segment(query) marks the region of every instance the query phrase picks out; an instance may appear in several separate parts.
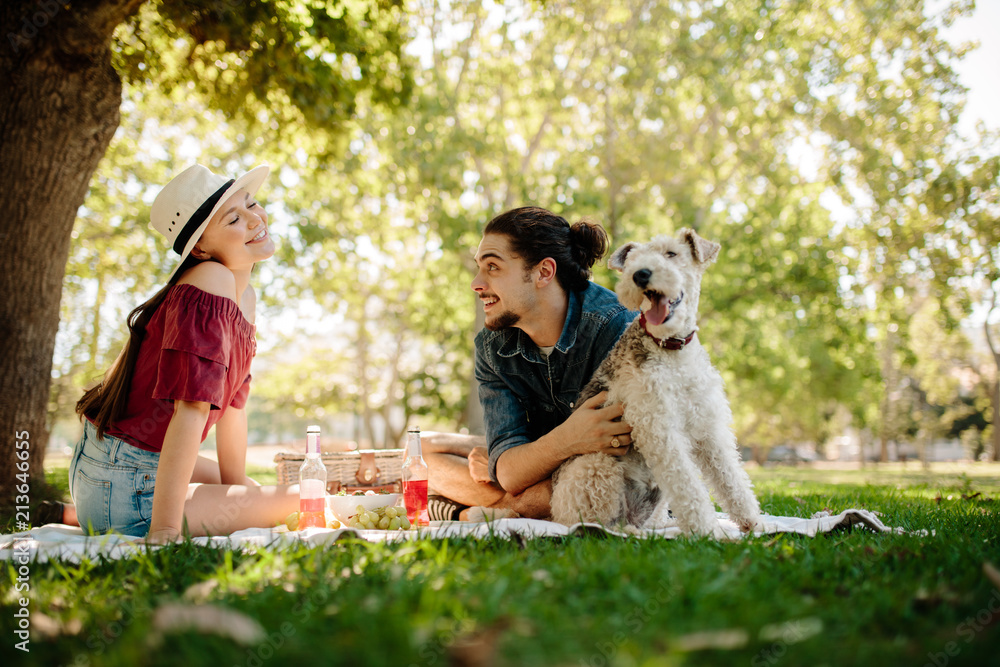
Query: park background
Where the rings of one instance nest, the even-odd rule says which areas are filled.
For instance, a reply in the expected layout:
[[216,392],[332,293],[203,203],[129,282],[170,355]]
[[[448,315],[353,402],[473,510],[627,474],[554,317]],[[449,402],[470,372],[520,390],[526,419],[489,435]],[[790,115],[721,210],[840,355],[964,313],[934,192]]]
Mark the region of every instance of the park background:
[[[996,663],[1000,614],[998,464],[971,461],[996,455],[996,359],[984,337],[997,326],[998,4],[863,0],[817,3],[783,0],[506,3],[333,0],[7,0],[0,4],[0,240],[8,250],[0,271],[0,431],[31,443],[30,501],[68,497],[66,461],[55,454],[76,436],[71,407],[120,349],[126,313],[163,283],[175,260],[146,229],[149,205],[162,183],[195,160],[232,175],[265,161],[276,170],[263,192],[280,252],[257,271],[259,343],[251,407],[255,443],[300,439],[306,423],[322,422],[331,438],[392,445],[404,424],[473,429],[477,418],[469,374],[479,308],[468,286],[480,229],[495,212],[529,201],[606,225],[615,245],[688,226],[724,245],[704,284],[702,338],[727,380],[741,442],[761,458],[789,445],[834,452],[853,433],[860,457],[936,456],[944,440],[962,463],[887,463],[858,470],[749,466],[762,509],[772,515],[802,517],[864,507],[896,530],[878,534],[858,528],[821,536],[768,535],[736,541],[611,538],[584,530],[562,539],[440,539],[419,535],[394,545],[344,533],[337,541],[239,550],[184,542],[124,557],[30,562],[30,654],[14,647],[22,572],[12,559],[0,571],[1,663],[16,665],[184,664],[621,665],[983,665]],[[0,502],[20,483],[13,440],[0,437]],[[275,482],[273,462],[249,467],[262,482]],[[984,47],[966,53],[967,38],[982,38]],[[609,286],[615,277],[600,268],[595,279]]]
[[[190,0],[181,2],[82,3],[134,9],[110,34],[110,62],[122,82],[120,119],[76,211],[61,290],[42,434],[32,441],[64,454],[80,433],[74,403],[114,359],[124,342],[126,314],[161,286],[176,260],[147,228],[149,206],[162,183],[195,161],[232,176],[266,162],[274,171],[261,193],[278,247],[276,257],[257,268],[258,347],[250,409],[251,443],[294,447],[309,423],[322,423],[330,440],[394,447],[407,427],[479,431],[482,420],[472,376],[473,339],[482,311],[470,287],[474,250],[488,218],[527,202],[604,224],[615,246],[688,227],[723,245],[719,260],[705,275],[700,338],[726,379],[739,439],[749,458],[1000,459],[997,380],[998,172],[994,54],[966,41],[998,27],[996,3],[853,0],[816,6],[798,2],[426,2],[321,2]],[[18,11],[38,29],[16,29],[15,58],[47,49],[67,24],[86,18],[42,1],[9,4],[6,25],[20,26]],[[35,269],[58,272],[52,252],[33,258]],[[8,382],[3,413],[26,402]],[[598,266],[594,280],[611,288],[616,277]]]

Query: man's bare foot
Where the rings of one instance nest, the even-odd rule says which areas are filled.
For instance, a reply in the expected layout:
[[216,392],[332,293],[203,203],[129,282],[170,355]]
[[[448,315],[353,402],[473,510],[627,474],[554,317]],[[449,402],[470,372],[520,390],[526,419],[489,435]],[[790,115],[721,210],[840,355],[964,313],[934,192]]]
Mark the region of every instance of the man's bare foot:
[[463,510],[460,514],[461,521],[478,522],[489,522],[507,518],[519,518],[520,516],[517,512],[511,509],[476,506]]
[[72,526],[80,526],[76,509],[74,504],[65,504],[63,507],[63,519],[61,523]]
[[79,526],[75,505],[63,503],[58,501],[42,501],[35,510],[34,522],[38,525],[43,525],[56,523],[73,526]]

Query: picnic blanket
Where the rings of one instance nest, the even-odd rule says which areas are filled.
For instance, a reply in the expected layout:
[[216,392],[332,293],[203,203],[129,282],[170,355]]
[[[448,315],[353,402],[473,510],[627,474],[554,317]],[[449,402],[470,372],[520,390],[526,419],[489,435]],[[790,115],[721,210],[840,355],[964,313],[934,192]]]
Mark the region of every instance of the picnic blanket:
[[[529,539],[601,532],[610,536],[642,538],[658,537],[672,539],[680,536],[680,529],[666,521],[661,528],[613,530],[597,524],[583,523],[570,526],[535,519],[513,518],[481,523],[444,521],[434,522],[428,527],[405,531],[395,531],[309,528],[301,531],[289,532],[286,527],[245,529],[226,536],[192,538],[192,543],[219,548],[243,549],[276,548],[303,543],[313,546],[330,545],[350,536],[373,542],[392,542],[419,539],[476,538]],[[14,560],[20,563],[61,559],[73,562],[102,557],[108,559],[126,558],[150,548],[161,548],[135,544],[132,538],[116,534],[88,536],[80,528],[57,524],[51,524],[24,532],[0,536],[0,560]],[[849,509],[834,515],[824,510],[809,518],[763,515],[754,535],[793,533],[811,536],[859,526],[878,533],[905,533],[904,529],[887,527],[873,512],[862,509]],[[725,513],[718,513],[720,532],[724,539],[740,540],[745,537]]]

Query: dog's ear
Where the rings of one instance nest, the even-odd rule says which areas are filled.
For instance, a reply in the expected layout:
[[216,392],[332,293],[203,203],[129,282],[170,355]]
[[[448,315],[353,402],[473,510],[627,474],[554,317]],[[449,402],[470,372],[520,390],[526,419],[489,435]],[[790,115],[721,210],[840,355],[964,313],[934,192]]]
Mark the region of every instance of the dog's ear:
[[680,237],[691,247],[692,255],[696,262],[700,264],[709,264],[716,260],[721,247],[720,244],[702,238],[693,230],[685,228],[679,231]]
[[630,241],[614,252],[608,261],[608,268],[621,272],[624,268],[625,261],[628,254],[637,244]]

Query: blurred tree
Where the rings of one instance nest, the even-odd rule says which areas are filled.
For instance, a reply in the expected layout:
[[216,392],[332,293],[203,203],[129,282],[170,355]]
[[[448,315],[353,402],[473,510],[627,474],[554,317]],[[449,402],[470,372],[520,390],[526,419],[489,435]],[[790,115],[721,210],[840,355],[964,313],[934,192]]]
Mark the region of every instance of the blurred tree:
[[[567,151],[545,161],[554,164],[555,198],[576,204],[575,211],[594,211],[619,243],[626,238],[642,238],[688,226],[724,245],[720,261],[705,277],[701,336],[726,374],[741,439],[765,446],[792,439],[816,440],[837,403],[843,400],[859,415],[865,414],[863,390],[877,373],[855,294],[840,285],[853,269],[831,214],[819,201],[830,184],[811,162],[819,159],[806,141],[822,132],[818,122],[810,123],[797,101],[815,95],[814,80],[821,75],[808,53],[814,37],[802,27],[845,34],[850,30],[824,11],[804,5],[742,3],[678,5],[626,2],[611,6],[595,2],[545,4],[546,38],[559,45],[547,76],[559,81],[559,107],[570,111],[555,140]],[[810,396],[814,409],[804,410],[790,396]]]
[[989,133],[980,127],[980,143],[960,152],[950,161],[942,165],[929,187],[922,211],[937,222],[935,233],[929,245],[936,287],[942,295],[957,294],[966,312],[978,305],[984,311],[983,322],[985,339],[991,355],[992,375],[989,385],[990,406],[989,414],[993,461],[1000,461],[1000,348],[991,319],[998,306],[998,292],[1000,288],[1000,133]]
[[[962,380],[967,371],[973,371],[974,363],[970,340],[960,331],[947,323],[954,319],[955,299],[949,299],[944,303],[934,300],[924,300],[921,306],[914,314],[909,325],[910,346],[913,350],[912,383],[922,400],[912,416],[927,439],[937,439],[951,432],[955,423],[970,418],[974,413],[974,407],[961,399],[963,394],[967,395],[970,388],[962,387]],[[944,308],[952,309],[952,313],[941,313]],[[922,459],[926,462],[926,451]]]
[[[579,214],[567,212],[553,194],[560,185],[552,174],[552,163],[561,160],[572,147],[564,146],[556,127],[569,128],[571,114],[560,105],[566,89],[553,64],[559,41],[538,24],[532,4],[516,4],[499,7],[465,0],[453,3],[415,2],[410,5],[415,34],[421,39],[421,67],[416,75],[417,93],[408,115],[385,127],[386,145],[376,136],[399,192],[398,201],[410,200],[410,219],[427,233],[427,240],[440,246],[434,268],[458,279],[456,296],[449,306],[476,313],[473,325],[453,335],[467,355],[464,425],[474,432],[482,432],[481,408],[471,370],[472,337],[482,326],[482,310],[468,286],[475,269],[473,254],[483,226],[492,216],[510,208],[536,202],[575,218]],[[442,320],[437,320],[437,327],[451,327]]]
[[[960,53],[939,39],[937,27],[969,7],[961,4],[933,17],[921,1],[888,6],[882,0],[847,0],[832,6],[793,2],[601,3],[591,0],[496,4],[411,2],[415,95],[404,113],[394,114],[364,102],[341,134],[299,132],[296,106],[274,97],[274,115],[246,114],[247,146],[284,167],[270,197],[292,223],[277,270],[267,264],[263,303],[275,321],[284,311],[325,320],[304,343],[292,333],[262,356],[253,399],[278,410],[356,411],[367,439],[376,440],[374,415],[382,414],[391,439],[413,413],[475,428],[476,391],[462,391],[462,378],[470,376],[473,296],[468,287],[482,224],[503,209],[535,202],[575,220],[586,215],[606,225],[616,245],[689,226],[724,246],[719,261],[705,276],[701,330],[704,343],[725,375],[741,440],[762,452],[778,442],[823,441],[845,412],[885,444],[914,437],[921,425],[913,418],[937,409],[915,368],[927,362],[908,325],[920,308],[953,296],[957,304],[933,312],[947,332],[975,301],[967,286],[996,267],[996,153],[983,141],[972,154],[956,155],[954,125],[962,94],[948,63]],[[276,145],[266,137],[271,119],[289,123]],[[169,94],[202,95],[206,92],[180,83]],[[596,280],[610,287],[614,276],[599,267]]]
[[913,1],[894,5],[890,13],[878,2],[847,2],[830,11],[854,38],[847,41],[834,35],[817,35],[816,52],[824,65],[819,97],[804,111],[816,119],[826,138],[824,166],[843,203],[853,211],[853,219],[846,221],[845,242],[860,254],[854,279],[862,287],[872,315],[872,338],[881,349],[883,410],[870,423],[881,433],[881,460],[887,459],[892,417],[907,406],[894,406],[893,371],[889,364],[895,356],[910,356],[909,350],[895,350],[896,332],[906,326],[921,304],[912,302],[915,293],[941,300],[961,287],[956,282],[969,253],[977,254],[968,236],[959,231],[974,222],[972,212],[997,192],[996,172],[981,179],[982,188],[966,188],[969,198],[959,206],[946,184],[967,180],[951,178],[965,172],[965,159],[954,150],[962,142],[956,128],[965,93],[950,65],[967,47],[954,48],[938,37],[938,29],[971,9],[972,2],[957,2],[932,16],[924,2]]
[[[935,35],[920,3],[905,3],[900,24],[874,0],[828,8],[796,3],[697,3],[681,6],[657,3],[548,2],[540,6],[513,4],[491,8],[476,2],[418,3],[410,7],[420,60],[415,101],[404,117],[370,125],[356,141],[371,148],[362,164],[339,165],[360,191],[331,206],[341,212],[363,209],[372,197],[383,215],[410,201],[409,220],[442,248],[435,266],[472,274],[471,254],[482,223],[503,209],[534,202],[576,219],[588,215],[605,224],[617,243],[690,226],[725,246],[720,262],[706,274],[702,337],[727,377],[741,439],[762,448],[790,440],[820,440],[829,436],[829,417],[846,405],[859,427],[874,427],[884,443],[914,432],[905,404],[892,402],[908,393],[913,356],[903,330],[917,306],[909,296],[929,278],[919,267],[933,259],[920,240],[935,226],[923,219],[899,218],[907,233],[892,237],[872,223],[874,193],[890,202],[898,180],[859,160],[879,161],[878,146],[904,146],[917,160],[945,153],[960,92],[947,63],[952,50]],[[321,224],[314,233],[372,234],[368,224]],[[928,168],[908,174],[922,181],[909,187],[939,201],[928,184],[937,172]],[[871,92],[885,89],[897,102],[873,101]],[[896,57],[908,59],[902,81],[892,65]],[[887,122],[869,122],[869,114],[891,114]],[[597,279],[609,286],[614,278],[600,268]],[[938,114],[931,134],[920,121]]]
[[[4,34],[0,76],[6,83],[6,102],[0,109],[0,143],[6,156],[0,167],[0,205],[6,212],[0,224],[0,239],[19,248],[0,268],[0,288],[6,296],[0,304],[0,360],[0,425],[6,433],[30,433],[30,478],[44,479],[42,461],[47,440],[46,416],[53,348],[58,325],[60,295],[73,224],[89,183],[119,123],[122,74],[130,80],[194,83],[229,113],[251,119],[298,119],[332,130],[353,114],[353,100],[362,95],[391,107],[403,102],[410,86],[404,58],[399,4],[395,0],[295,3],[279,0],[154,2],[141,12],[142,0],[75,0],[68,4],[47,0],[14,0],[0,4],[0,34]],[[13,438],[0,443],[0,500],[12,499],[14,476]],[[112,66],[114,45],[122,57]]]
[[1000,282],[995,273],[991,276],[989,308],[984,319],[984,331],[994,366],[992,379],[989,390],[990,404],[990,416],[992,451],[992,459],[1000,462],[1000,344],[994,331],[995,325],[991,324],[990,319],[997,307],[997,294]]
[[[446,246],[465,253],[479,241],[470,219],[483,222],[500,210],[534,202],[575,219],[587,215],[603,223],[616,239],[647,237],[687,225],[723,242],[728,254],[709,278],[704,328],[718,355],[729,364],[737,395],[752,396],[739,420],[745,432],[786,405],[786,396],[800,390],[854,397],[853,351],[864,358],[863,327],[852,327],[838,291],[838,278],[847,271],[847,261],[837,256],[828,213],[817,204],[821,187],[799,180],[797,168],[784,155],[795,116],[789,113],[772,122],[765,107],[753,104],[753,83],[769,76],[762,68],[719,67],[720,62],[734,63],[739,44],[725,11],[712,9],[720,21],[702,41],[690,37],[705,30],[683,10],[635,2],[612,7],[596,2],[554,3],[532,10],[520,5],[489,13],[478,3],[418,6],[416,34],[427,36],[430,52],[424,56],[410,133],[400,139],[404,152],[398,161],[441,201],[433,222]],[[769,445],[785,435],[772,426],[763,430]],[[809,260],[799,263],[788,243],[796,244]],[[749,126],[759,134],[753,141],[738,141]],[[800,336],[788,335],[788,323],[800,322]],[[790,405],[783,411],[786,418],[804,415]],[[731,52],[715,52],[725,40],[732,40]],[[597,279],[610,286],[611,276],[602,268]],[[749,317],[731,312],[739,299]],[[774,382],[771,391],[760,392],[768,377]],[[471,254],[464,254],[463,262],[472,272]],[[771,348],[763,355],[752,339]],[[808,433],[824,421],[813,417]],[[789,371],[812,364],[811,372]]]
[[[374,445],[397,446],[414,415],[458,426],[464,422],[465,394],[461,389],[471,366],[471,350],[467,334],[472,325],[463,277],[453,264],[449,267],[426,225],[416,223],[390,191],[406,185],[393,179],[391,164],[365,160],[366,169],[336,168],[322,191],[323,203],[279,250],[288,267],[286,288],[276,291],[281,301],[308,303],[316,313],[318,328],[330,333],[296,341],[294,359],[280,346],[262,360],[285,381],[263,385],[254,393],[269,409],[356,413],[365,431],[355,436]],[[378,437],[374,414],[385,431]],[[315,175],[306,175],[302,183],[314,182]],[[307,243],[310,234],[320,236]]]
[[[594,140],[576,172],[592,174],[592,186],[613,230],[651,233],[667,221],[692,227],[722,242],[728,253],[706,277],[704,332],[728,378],[742,436],[758,433],[755,422],[769,419],[768,438],[779,439],[815,433],[831,402],[847,401],[862,426],[871,425],[881,432],[883,460],[892,425],[897,365],[913,355],[896,334],[920,305],[913,291],[931,281],[933,297],[940,298],[956,288],[948,283],[970,250],[995,248],[997,169],[987,165],[968,176],[973,159],[954,158],[957,119],[963,92],[949,64],[962,53],[941,40],[936,31],[971,6],[961,2],[933,16],[923,2],[896,3],[891,11],[879,0],[856,0],[823,7],[799,3],[696,3],[683,6],[626,2],[610,8],[597,3],[547,4],[545,9],[565,25],[564,49],[585,65],[578,73],[565,66],[560,74],[577,85],[569,102],[580,112],[578,126],[593,128]],[[945,235],[949,227],[989,228],[994,241]],[[788,397],[808,394],[818,409],[805,411]],[[942,177],[953,173],[963,200],[940,184]],[[995,155],[982,144],[979,153]]]

